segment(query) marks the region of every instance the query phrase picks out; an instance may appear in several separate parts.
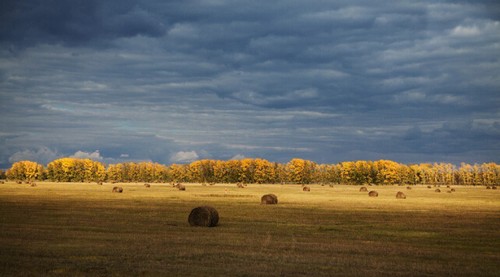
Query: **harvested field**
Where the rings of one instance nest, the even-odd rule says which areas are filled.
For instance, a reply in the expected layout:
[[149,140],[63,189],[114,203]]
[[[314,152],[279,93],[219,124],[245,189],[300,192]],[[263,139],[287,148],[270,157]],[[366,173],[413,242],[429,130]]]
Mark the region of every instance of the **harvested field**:
[[[408,197],[404,202],[393,197],[401,189],[397,186],[378,186],[379,198],[369,198],[355,186],[338,185],[333,189],[327,186],[311,185],[311,191],[306,195],[295,185],[251,185],[242,191],[233,184],[210,186],[186,183],[187,191],[179,191],[166,184],[156,184],[145,190],[143,183],[131,184],[117,183],[127,192],[119,195],[109,193],[114,185],[107,184],[101,185],[40,182],[36,189],[12,182],[0,186],[0,262],[0,272],[4,276],[43,276],[48,275],[81,276],[157,275],[164,276],[361,276],[498,276],[500,252],[500,195],[498,190],[487,190],[483,187],[460,187],[453,193],[435,193],[424,186],[414,186],[405,193]],[[206,206],[216,207],[220,218],[216,228],[192,228],[186,220],[193,207]],[[279,205],[260,205],[260,197],[268,192],[279,196]]]

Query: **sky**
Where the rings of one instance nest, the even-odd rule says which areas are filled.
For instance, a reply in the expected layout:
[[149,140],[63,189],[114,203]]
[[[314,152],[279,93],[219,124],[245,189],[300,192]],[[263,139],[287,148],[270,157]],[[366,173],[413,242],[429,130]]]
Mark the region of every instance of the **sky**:
[[59,157],[89,158],[108,163],[135,161],[151,161],[165,164],[186,163],[199,159],[221,159],[262,158],[275,162],[286,162],[293,158],[302,158],[321,163],[336,163],[344,161],[388,159],[404,163],[439,162],[461,163],[500,162],[500,4],[495,1],[353,1],[181,0],[177,1],[139,0],[5,0],[0,3],[0,168],[7,168],[15,161],[30,160],[45,164]]

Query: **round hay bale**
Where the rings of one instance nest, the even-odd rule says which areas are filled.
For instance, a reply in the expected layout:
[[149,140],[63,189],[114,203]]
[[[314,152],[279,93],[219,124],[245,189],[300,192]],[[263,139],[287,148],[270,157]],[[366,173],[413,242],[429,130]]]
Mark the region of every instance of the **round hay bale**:
[[149,183],[145,183],[144,186],[144,187],[149,188],[150,188],[150,184]]
[[188,219],[188,221],[191,226],[210,227],[215,227],[218,223],[219,219],[219,215],[216,209],[210,206],[201,206],[193,209],[190,213]]
[[121,187],[115,186],[114,188],[113,186],[112,192],[121,193],[123,192],[123,188]]
[[429,184],[427,187],[427,188],[431,189],[432,188]]
[[399,191],[398,193],[397,191],[396,198],[399,199],[406,199],[406,196],[403,192]]
[[409,186],[407,186],[407,190],[411,190],[412,188]]
[[370,191],[368,195],[371,197],[378,197],[378,192],[374,191]]
[[491,187],[490,186],[486,186],[486,189],[491,189]]
[[365,187],[361,187],[359,191],[360,192],[368,192],[368,189]]
[[449,191],[454,192],[456,191],[455,188],[453,188]]
[[276,195],[272,194],[266,194],[261,197],[261,204],[278,204],[278,199]]
[[440,193],[441,191],[439,188],[435,190],[435,192]]
[[29,185],[32,187],[36,187],[38,185],[34,182],[33,182]]
[[241,183],[237,183],[237,187],[240,188],[245,188],[245,186]]
[[177,190],[184,191],[186,190],[186,187],[184,185],[180,184],[178,184],[177,188],[179,189]]
[[495,186],[493,186],[492,189],[495,190],[498,188]]
[[303,191],[305,191],[309,192],[310,191],[310,187],[308,186],[304,186],[303,189]]

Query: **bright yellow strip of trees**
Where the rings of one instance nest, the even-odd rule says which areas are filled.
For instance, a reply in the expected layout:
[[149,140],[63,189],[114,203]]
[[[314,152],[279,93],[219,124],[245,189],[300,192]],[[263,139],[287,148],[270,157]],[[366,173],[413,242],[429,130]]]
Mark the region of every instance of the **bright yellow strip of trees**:
[[427,163],[407,165],[388,160],[368,161],[349,161],[336,164],[320,164],[307,160],[295,158],[285,164],[272,162],[260,158],[224,161],[220,160],[198,160],[188,164],[173,164],[169,166],[151,162],[132,162],[112,164],[106,166],[102,163],[88,159],[66,158],[60,158],[51,162],[45,167],[35,162],[29,161],[15,162],[5,175],[9,180],[46,180],[66,182],[98,182],[105,181],[128,182],[186,182],[249,183],[293,183],[300,184],[317,183],[374,184],[384,185],[395,184],[442,184],[465,185],[493,185],[500,184],[500,165],[495,163],[471,164],[462,163],[459,167],[449,163]]

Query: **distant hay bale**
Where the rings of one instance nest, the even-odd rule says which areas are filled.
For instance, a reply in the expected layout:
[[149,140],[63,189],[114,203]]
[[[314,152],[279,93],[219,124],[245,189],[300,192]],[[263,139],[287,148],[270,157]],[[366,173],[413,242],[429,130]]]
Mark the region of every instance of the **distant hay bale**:
[[495,186],[493,186],[492,189],[495,190],[498,188]]
[[0,184],[5,184],[5,182],[4,181],[0,181]]
[[210,206],[201,206],[193,209],[190,213],[188,219],[190,226],[209,227],[215,227],[218,223],[219,219],[219,215],[216,209]]
[[450,188],[449,184],[448,186],[447,184],[446,188]]
[[378,192],[374,191],[370,191],[368,195],[371,197],[378,197]]
[[261,197],[261,204],[278,204],[278,199],[276,195],[272,194],[266,194]]
[[215,182],[210,182],[209,185],[211,186],[215,185]]
[[32,187],[36,187],[38,185],[34,182],[33,182],[29,185]]
[[333,188],[335,186],[333,184],[329,184],[329,187]]
[[361,187],[359,191],[360,192],[368,192],[368,189],[365,187]]
[[457,191],[453,188],[451,188],[450,192],[454,192]]
[[145,183],[144,186],[144,187],[149,188],[151,187],[149,183]]
[[22,181],[18,181],[15,183],[19,184],[22,184]]
[[399,191],[398,193],[397,191],[396,198],[399,199],[406,199],[406,196],[403,192]]
[[407,186],[407,190],[411,190],[412,188],[409,186]]
[[304,186],[303,189],[303,191],[305,191],[309,192],[310,191],[310,187],[308,186]]
[[115,186],[114,188],[113,186],[112,192],[121,193],[123,192],[123,188],[121,187]]
[[486,189],[491,189],[491,187],[490,186],[486,186]]
[[440,193],[441,191],[439,188],[435,190],[435,192]]
[[237,187],[240,188],[245,188],[245,185],[241,183],[237,183]]
[[184,191],[186,190],[186,187],[184,185],[180,184],[178,184],[177,188],[179,189],[177,190]]
[[433,187],[429,185],[426,187],[430,189]]
[[103,182],[99,182],[96,184],[100,185],[103,185]]

